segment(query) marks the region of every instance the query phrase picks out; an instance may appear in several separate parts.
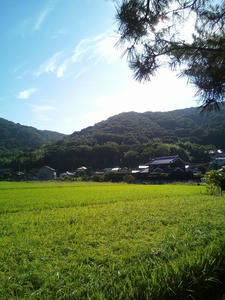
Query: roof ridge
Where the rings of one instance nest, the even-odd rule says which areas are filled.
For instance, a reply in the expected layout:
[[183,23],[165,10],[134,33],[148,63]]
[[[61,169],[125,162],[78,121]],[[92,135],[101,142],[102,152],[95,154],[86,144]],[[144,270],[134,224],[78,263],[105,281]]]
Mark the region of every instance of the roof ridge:
[[175,156],[170,156],[156,157],[151,160],[167,159],[171,158],[169,159],[174,158],[178,157],[178,155],[177,155],[173,155]]

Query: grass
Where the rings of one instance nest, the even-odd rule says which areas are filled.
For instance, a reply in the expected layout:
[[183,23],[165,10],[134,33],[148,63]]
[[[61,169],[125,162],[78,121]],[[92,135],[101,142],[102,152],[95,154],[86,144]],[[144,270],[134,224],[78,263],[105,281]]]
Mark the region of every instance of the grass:
[[0,299],[164,299],[212,299],[212,293],[221,285],[220,281],[225,274],[225,228],[224,224],[225,208],[224,197],[209,196],[205,194],[205,188],[200,186],[176,185],[151,186],[118,184],[72,183],[20,183],[0,182]]

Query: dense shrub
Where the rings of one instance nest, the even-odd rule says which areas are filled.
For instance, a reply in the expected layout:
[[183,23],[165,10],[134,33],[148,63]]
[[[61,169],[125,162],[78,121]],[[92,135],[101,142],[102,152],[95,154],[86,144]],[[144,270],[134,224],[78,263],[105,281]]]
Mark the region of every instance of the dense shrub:
[[205,180],[208,193],[213,194],[220,192],[224,189],[225,179],[225,172],[223,172],[219,170],[214,170],[207,172],[204,178]]
[[124,174],[123,173],[119,173],[111,171],[107,172],[104,175],[104,181],[107,182],[121,182],[123,179]]
[[123,181],[127,183],[133,183],[135,181],[135,177],[134,176],[130,174],[127,174],[123,176]]
[[104,180],[104,175],[102,174],[96,174],[92,176],[91,175],[91,180],[97,182],[103,182]]

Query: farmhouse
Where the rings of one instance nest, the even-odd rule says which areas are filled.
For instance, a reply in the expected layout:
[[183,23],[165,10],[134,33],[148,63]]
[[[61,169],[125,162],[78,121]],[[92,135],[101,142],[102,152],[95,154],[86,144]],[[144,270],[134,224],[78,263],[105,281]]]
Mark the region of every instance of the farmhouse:
[[141,174],[139,173],[144,174],[148,174],[149,172],[149,166],[147,165],[139,165],[137,169],[131,171],[132,174]]
[[102,173],[109,172],[120,172],[121,170],[121,168],[119,167],[114,167],[112,168],[105,168],[101,171]]
[[55,169],[52,168],[48,166],[44,166],[41,168],[40,169],[38,173],[38,178],[41,180],[52,180],[56,179],[56,173]]
[[213,163],[219,166],[225,166],[225,155],[219,155],[214,157],[213,158],[212,163]]
[[153,159],[148,163],[149,167],[149,172],[167,172],[165,173],[174,172],[184,172],[185,170],[185,163],[177,154],[176,156],[158,157]]
[[78,172],[82,173],[87,172],[87,167],[83,166],[82,166],[78,168],[77,167],[76,172],[77,172],[80,173]]
[[71,177],[71,178],[75,176],[76,174],[76,172],[71,172],[67,171],[62,173],[58,176],[61,178],[67,177]]

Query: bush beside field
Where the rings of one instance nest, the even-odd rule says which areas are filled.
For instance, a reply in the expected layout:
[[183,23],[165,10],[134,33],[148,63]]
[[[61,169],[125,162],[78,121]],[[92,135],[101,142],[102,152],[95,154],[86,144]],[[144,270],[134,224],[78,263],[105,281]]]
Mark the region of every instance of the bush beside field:
[[206,195],[204,187],[183,185],[146,186],[141,185],[87,183],[20,183],[0,182],[0,299],[197,299],[212,299],[213,293],[222,287],[222,280],[225,274],[225,228],[224,224],[225,206],[224,197]]

